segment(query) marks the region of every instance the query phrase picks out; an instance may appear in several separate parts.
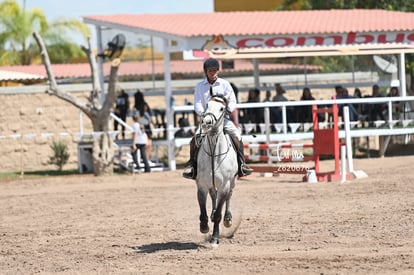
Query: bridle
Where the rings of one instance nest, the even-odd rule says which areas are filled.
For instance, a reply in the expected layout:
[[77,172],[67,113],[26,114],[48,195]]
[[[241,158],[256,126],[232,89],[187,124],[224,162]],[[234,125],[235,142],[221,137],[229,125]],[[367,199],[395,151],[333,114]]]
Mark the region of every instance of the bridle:
[[221,125],[223,123],[225,116],[227,113],[227,100],[222,96],[216,96],[218,95],[211,97],[210,101],[213,101],[218,102],[222,104],[224,109],[221,113],[219,117],[215,116],[217,115],[211,112],[207,112],[203,113],[201,117],[201,121],[205,121],[205,118],[210,117],[212,123],[208,125],[205,124],[201,125],[208,129],[207,130],[206,132],[214,132],[211,134],[216,134],[215,131],[219,131],[221,129],[218,129],[217,125]]

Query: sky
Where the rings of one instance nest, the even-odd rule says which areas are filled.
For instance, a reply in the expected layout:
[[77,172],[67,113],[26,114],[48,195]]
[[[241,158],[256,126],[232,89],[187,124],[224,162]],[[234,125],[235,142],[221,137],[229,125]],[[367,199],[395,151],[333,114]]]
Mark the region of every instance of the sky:
[[[144,14],[189,13],[201,13],[214,11],[214,0],[16,0],[23,7],[25,1],[25,9],[29,10],[33,8],[41,8],[45,14],[49,22],[59,19],[77,19],[82,21],[82,16],[95,15],[128,14]],[[96,38],[94,26],[90,26],[91,32],[92,45],[95,45]],[[81,44],[85,44],[80,36],[74,35],[73,40]]]
[[19,4],[23,6],[23,3],[26,2],[26,10],[37,7],[42,9],[49,20],[55,20],[60,17],[67,18],[76,18],[81,20],[82,16],[91,15],[105,15],[125,13],[132,14],[140,14],[151,13],[155,14],[176,13],[186,13],[209,12],[213,12],[213,0],[17,0]]

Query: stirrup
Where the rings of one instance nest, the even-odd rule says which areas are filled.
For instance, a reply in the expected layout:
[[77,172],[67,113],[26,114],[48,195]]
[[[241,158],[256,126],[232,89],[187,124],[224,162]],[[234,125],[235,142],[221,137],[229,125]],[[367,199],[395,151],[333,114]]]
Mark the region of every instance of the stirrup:
[[185,178],[194,180],[196,179],[196,175],[194,171],[194,169],[192,166],[191,169],[189,172],[183,172],[182,176]]
[[253,169],[252,169],[246,165],[244,164],[242,164],[240,168],[239,173],[238,172],[239,177],[242,177],[250,175],[253,171]]

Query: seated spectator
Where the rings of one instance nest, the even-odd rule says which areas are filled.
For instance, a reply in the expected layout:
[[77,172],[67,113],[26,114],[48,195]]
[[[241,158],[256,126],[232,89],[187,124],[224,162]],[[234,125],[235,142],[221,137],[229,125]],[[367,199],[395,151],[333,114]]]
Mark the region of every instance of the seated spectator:
[[[355,110],[356,116],[361,123],[364,128],[365,121],[367,121],[368,115],[366,104],[362,103],[354,103],[353,106]],[[358,98],[358,99],[362,98],[362,94],[360,89],[359,88],[355,88],[353,96],[354,98]]]
[[[273,107],[271,108],[270,109],[270,119],[271,123],[282,123],[283,119],[282,114],[282,108],[280,107]],[[282,88],[281,84],[277,83],[276,85],[275,83],[276,94],[272,99],[273,102],[285,101],[289,101],[288,100],[283,94],[287,92]]]
[[263,102],[270,102],[271,100],[271,91],[270,90],[266,90],[265,99],[264,98]]
[[[353,97],[358,99],[362,98],[362,94],[360,89],[359,88],[355,88],[354,91]],[[364,113],[363,112],[362,107],[362,103],[357,103],[353,104],[355,110],[360,114]]]
[[[259,126],[258,124],[262,123],[264,119],[263,116],[263,108],[246,108],[244,111],[243,123],[253,123],[257,124],[254,132],[257,132],[261,130],[259,130]],[[260,101],[260,90],[256,88],[252,89],[250,89],[248,93],[248,98],[246,102],[247,103],[259,103]]]
[[[400,103],[399,101],[395,101],[393,102],[392,103],[392,120],[398,120],[400,117]],[[391,97],[398,97],[399,95],[399,91],[398,87],[391,87],[388,95],[386,96]],[[388,111],[388,108],[387,109]]]
[[[371,103],[373,104],[369,104],[369,116],[370,126],[373,126],[373,121],[380,120],[385,120],[384,114],[383,113],[385,109],[386,106],[382,103]],[[380,89],[378,85],[376,84],[372,86],[372,93],[370,97],[381,97],[380,93],[379,92]]]
[[176,132],[174,136],[177,138],[178,137],[192,137],[194,134],[192,130],[191,130],[189,126],[190,126],[187,118],[181,117],[178,121],[178,122],[180,129]]
[[[312,116],[312,105],[308,105],[304,106],[299,106],[297,107],[297,111],[298,121],[301,123],[311,122],[313,121]],[[315,99],[312,95],[310,88],[306,87],[302,89],[302,95],[300,99],[301,101],[308,100],[315,100]]]
[[[338,104],[338,116],[340,116],[342,117],[342,121],[344,121],[343,107],[346,106],[348,106],[349,110],[349,117],[350,121],[355,121],[358,117],[359,114],[358,114],[353,105],[354,104]],[[350,96],[347,88],[341,86],[337,86],[335,87],[336,93],[336,99],[350,99],[354,97]]]

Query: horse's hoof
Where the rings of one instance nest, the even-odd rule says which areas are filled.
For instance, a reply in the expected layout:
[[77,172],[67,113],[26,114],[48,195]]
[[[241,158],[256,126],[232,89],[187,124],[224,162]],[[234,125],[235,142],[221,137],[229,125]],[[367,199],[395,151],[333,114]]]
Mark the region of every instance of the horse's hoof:
[[223,223],[226,228],[228,228],[232,226],[232,220],[224,220]]
[[219,243],[219,239],[215,237],[212,237],[210,241],[210,244],[214,246],[217,246]]
[[230,211],[229,211],[225,213],[223,221],[224,226],[228,228],[232,226],[232,215]]
[[208,225],[204,225],[200,224],[200,232],[204,234],[208,233],[209,231],[209,226]]

